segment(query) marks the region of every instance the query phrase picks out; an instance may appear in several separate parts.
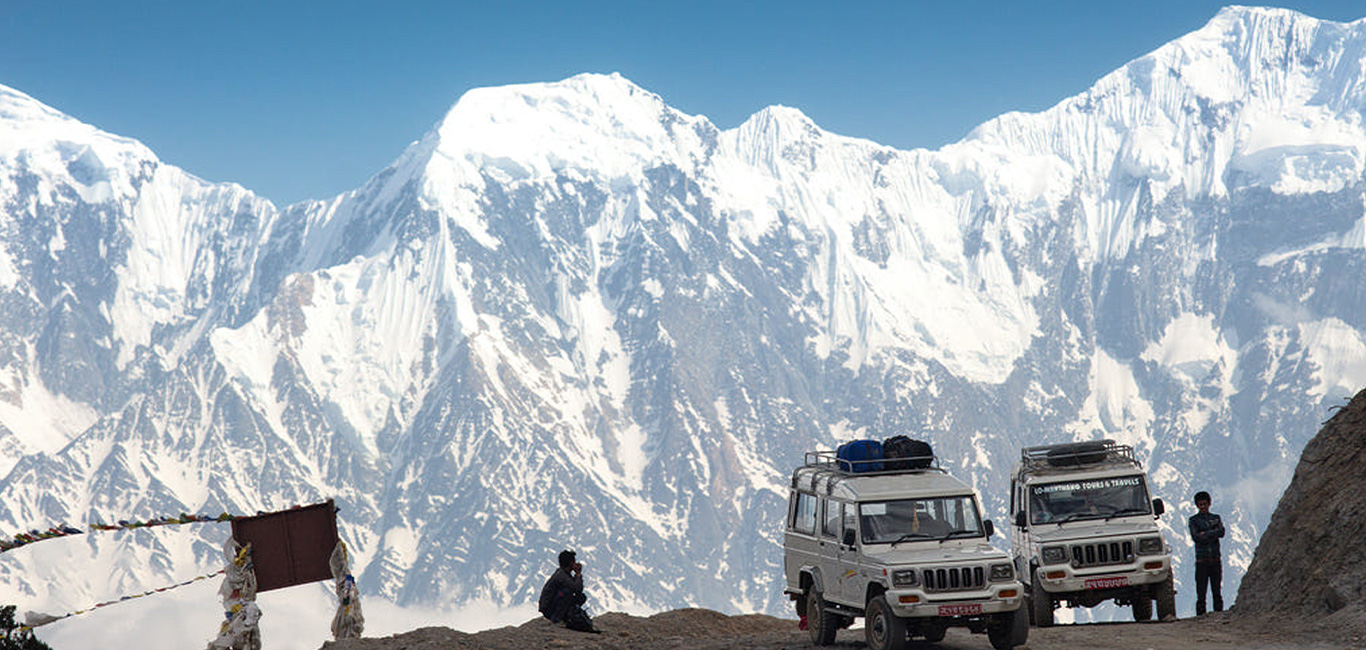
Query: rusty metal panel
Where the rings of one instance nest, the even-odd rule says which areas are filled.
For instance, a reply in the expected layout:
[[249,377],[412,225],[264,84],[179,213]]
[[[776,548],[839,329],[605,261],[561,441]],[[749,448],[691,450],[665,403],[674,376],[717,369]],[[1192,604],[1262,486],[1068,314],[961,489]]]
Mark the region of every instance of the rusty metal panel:
[[336,523],[336,509],[331,499],[323,503],[233,520],[232,533],[235,540],[242,545],[250,543],[259,592],[332,579],[329,562],[339,538]]

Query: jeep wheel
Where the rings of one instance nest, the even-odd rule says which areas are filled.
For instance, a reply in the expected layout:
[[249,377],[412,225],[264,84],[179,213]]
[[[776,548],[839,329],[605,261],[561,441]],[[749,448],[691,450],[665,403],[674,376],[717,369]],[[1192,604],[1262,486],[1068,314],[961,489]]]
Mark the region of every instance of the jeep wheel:
[[1136,594],[1131,598],[1131,608],[1134,620],[1137,622],[1147,622],[1151,620],[1153,608],[1153,601],[1150,595],[1146,593]]
[[989,641],[995,650],[1009,650],[1014,647],[1025,644],[1027,640],[1029,626],[1028,615],[1023,607],[1012,612],[993,616],[987,631]]
[[806,613],[810,638],[814,645],[823,646],[833,644],[840,621],[840,617],[825,610],[826,603],[820,592],[814,586],[808,589],[806,600]]
[[1054,622],[1054,612],[1052,598],[1042,587],[1036,571],[1032,579],[1031,591],[1027,599],[1030,607],[1029,615],[1034,625],[1041,628],[1051,627]]
[[945,638],[947,630],[947,626],[943,625],[929,624],[921,629],[921,634],[926,642],[933,643],[937,643],[941,641]]
[[1169,574],[1168,578],[1157,586],[1156,590],[1155,601],[1158,619],[1164,622],[1176,620],[1175,589],[1174,587],[1173,576]]
[[893,613],[883,594],[878,594],[869,599],[865,612],[865,636],[869,650],[904,650],[908,645],[907,622]]

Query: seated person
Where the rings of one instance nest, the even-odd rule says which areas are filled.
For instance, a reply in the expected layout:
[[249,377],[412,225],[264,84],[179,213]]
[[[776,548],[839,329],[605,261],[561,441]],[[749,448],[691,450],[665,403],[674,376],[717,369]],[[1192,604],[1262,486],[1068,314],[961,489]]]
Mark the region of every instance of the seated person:
[[581,606],[587,601],[583,589],[582,564],[577,561],[575,551],[563,550],[558,557],[559,566],[546,582],[539,597],[538,607],[543,616],[555,623],[563,623],[567,628],[581,631],[596,632],[590,619]]

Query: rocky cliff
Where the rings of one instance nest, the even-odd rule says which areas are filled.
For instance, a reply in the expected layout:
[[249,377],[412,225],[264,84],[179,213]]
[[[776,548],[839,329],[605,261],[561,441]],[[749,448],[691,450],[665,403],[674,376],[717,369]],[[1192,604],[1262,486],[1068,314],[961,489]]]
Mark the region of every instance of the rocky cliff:
[[1320,432],[1305,447],[1293,477],[1257,547],[1254,558],[1238,592],[1236,611],[1240,617],[1300,619],[1305,626],[1335,634],[1361,634],[1366,631],[1366,553],[1362,552],[1366,534],[1366,390],[1362,391],[1328,420]]

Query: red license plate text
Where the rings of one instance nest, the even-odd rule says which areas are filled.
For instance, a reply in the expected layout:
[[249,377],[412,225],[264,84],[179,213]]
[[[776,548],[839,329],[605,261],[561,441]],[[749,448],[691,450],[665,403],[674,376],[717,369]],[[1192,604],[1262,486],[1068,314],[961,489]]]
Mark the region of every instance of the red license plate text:
[[982,613],[982,606],[978,602],[971,604],[939,605],[938,612],[938,616],[957,616],[978,615]]
[[1089,590],[1098,589],[1103,589],[1129,586],[1129,579],[1125,576],[1113,577],[1088,579],[1084,583],[1084,588]]

